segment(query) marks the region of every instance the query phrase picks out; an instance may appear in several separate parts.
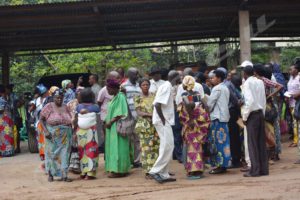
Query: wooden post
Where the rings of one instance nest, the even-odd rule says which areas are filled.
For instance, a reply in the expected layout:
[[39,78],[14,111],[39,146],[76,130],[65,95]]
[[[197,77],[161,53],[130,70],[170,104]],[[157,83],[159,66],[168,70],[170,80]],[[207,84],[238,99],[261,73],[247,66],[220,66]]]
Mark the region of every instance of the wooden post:
[[223,38],[220,38],[219,47],[219,63],[220,67],[225,67],[227,70],[227,58],[228,58],[227,54],[226,43],[225,43]]
[[8,86],[9,84],[9,52],[5,51],[2,54],[2,83],[4,86]]
[[247,10],[240,10],[239,13],[239,27],[240,45],[240,62],[242,62],[246,60],[251,60],[251,49],[250,32],[250,28],[249,11]]

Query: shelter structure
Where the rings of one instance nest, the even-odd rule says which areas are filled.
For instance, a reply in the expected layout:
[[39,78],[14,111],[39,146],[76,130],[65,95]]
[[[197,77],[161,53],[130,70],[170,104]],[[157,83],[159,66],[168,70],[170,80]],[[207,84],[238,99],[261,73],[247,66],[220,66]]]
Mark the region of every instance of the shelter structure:
[[91,0],[65,3],[57,3],[11,6],[0,6],[0,50],[2,58],[2,81],[6,86],[9,82],[9,58],[14,52],[74,48],[104,46],[115,46],[127,44],[162,42],[172,42],[188,40],[217,38],[220,43],[220,55],[224,56],[227,52],[224,48],[228,38],[238,38],[240,42],[240,60],[251,59],[251,37],[295,37],[300,36],[300,1],[296,0],[285,1],[281,0],[165,0]]

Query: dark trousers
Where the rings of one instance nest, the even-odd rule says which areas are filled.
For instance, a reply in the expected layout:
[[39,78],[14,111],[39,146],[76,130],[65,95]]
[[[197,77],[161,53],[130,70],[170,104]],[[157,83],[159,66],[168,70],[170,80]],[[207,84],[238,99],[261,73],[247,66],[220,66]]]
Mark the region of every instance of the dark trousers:
[[174,139],[174,143],[175,147],[173,151],[173,158],[179,161],[182,161],[182,146],[183,144],[181,132],[182,131],[182,127],[180,123],[179,114],[176,110],[175,113],[175,125],[173,126],[172,127]]
[[252,176],[267,175],[269,174],[268,161],[268,157],[267,153],[266,142],[265,125],[264,116],[262,111],[258,111],[256,112],[252,112],[248,118],[246,128],[247,126],[248,140],[248,144],[249,154],[251,162],[251,166],[250,173]]
[[240,136],[239,127],[236,121],[238,120],[239,114],[239,110],[234,108],[231,108],[230,111],[230,119],[228,123],[229,132],[230,136],[230,148],[232,159],[232,165],[239,165],[240,163],[241,158],[242,154],[241,145],[241,141]]

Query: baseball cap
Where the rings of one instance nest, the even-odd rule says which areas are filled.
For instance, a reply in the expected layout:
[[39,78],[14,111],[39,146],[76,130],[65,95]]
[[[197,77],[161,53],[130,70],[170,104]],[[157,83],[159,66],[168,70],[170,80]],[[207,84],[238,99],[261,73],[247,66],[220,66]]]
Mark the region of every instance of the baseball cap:
[[237,67],[244,68],[247,66],[249,66],[253,67],[253,63],[250,61],[246,60],[243,62],[242,63],[240,66]]

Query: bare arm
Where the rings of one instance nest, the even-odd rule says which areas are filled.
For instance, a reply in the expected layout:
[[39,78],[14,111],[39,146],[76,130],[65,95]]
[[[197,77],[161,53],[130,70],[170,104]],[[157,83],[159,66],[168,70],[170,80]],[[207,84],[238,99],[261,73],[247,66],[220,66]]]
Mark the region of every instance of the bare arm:
[[165,118],[162,112],[161,105],[160,103],[156,103],[155,106],[155,108],[163,124],[164,126],[165,124]]
[[152,117],[152,114],[150,113],[144,112],[137,108],[136,111],[138,116],[145,118],[148,117]]
[[276,95],[282,90],[283,86],[282,85],[277,83],[275,87],[275,91],[268,96],[267,99],[268,99]]
[[47,131],[46,124],[46,119],[43,117],[41,117],[40,120],[41,125],[43,128],[45,132],[45,138],[49,139],[50,141],[52,138],[52,137],[48,130]]

